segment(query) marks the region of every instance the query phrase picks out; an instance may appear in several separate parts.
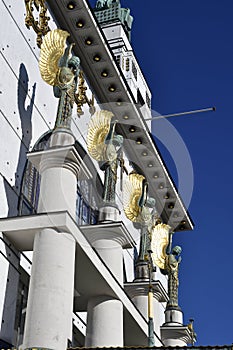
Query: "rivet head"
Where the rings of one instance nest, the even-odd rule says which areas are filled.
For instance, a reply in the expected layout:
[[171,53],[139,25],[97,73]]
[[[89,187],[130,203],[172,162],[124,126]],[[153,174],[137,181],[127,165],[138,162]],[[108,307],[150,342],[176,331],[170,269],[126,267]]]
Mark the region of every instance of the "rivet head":
[[103,77],[107,77],[108,76],[108,72],[106,71],[102,71],[101,76]]
[[92,40],[89,38],[85,40],[86,45],[91,45],[92,44]]
[[110,86],[109,89],[110,92],[113,92],[117,89],[113,86]]
[[134,132],[136,131],[136,128],[133,126],[132,125],[129,129],[129,131],[133,133]]
[[140,138],[139,137],[136,141],[137,144],[140,145],[142,144],[142,139]]
[[84,22],[80,20],[80,21],[77,22],[76,25],[78,28],[82,28],[84,26]]
[[93,57],[94,61],[99,62],[101,59],[102,58],[98,55],[96,55]]
[[73,10],[75,7],[76,6],[74,2],[72,1],[71,1],[67,4],[67,8],[70,10]]

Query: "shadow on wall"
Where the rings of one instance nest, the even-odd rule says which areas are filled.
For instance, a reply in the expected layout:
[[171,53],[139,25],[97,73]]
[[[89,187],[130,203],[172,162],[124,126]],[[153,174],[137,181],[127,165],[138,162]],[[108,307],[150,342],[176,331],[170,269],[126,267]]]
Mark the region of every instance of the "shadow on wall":
[[[9,182],[4,178],[4,184],[8,206],[8,217],[14,216],[18,215],[18,200],[20,195],[22,179],[27,158],[26,154],[28,153],[32,137],[32,115],[35,96],[36,84],[33,85],[31,97],[27,94],[31,91],[28,88],[28,83],[29,81],[27,71],[25,65],[21,63],[19,71],[18,89],[17,93],[18,109],[21,123],[22,137],[19,151],[18,162],[15,175],[15,183],[12,187]],[[17,342],[21,335],[18,330],[21,329],[20,325],[15,322],[16,311],[18,292],[19,270],[19,254],[7,241],[4,236],[5,248],[4,255],[9,263],[3,312],[1,329],[0,334],[0,344],[12,344]],[[27,97],[30,98],[30,103],[26,107],[26,101]],[[17,312],[22,312],[17,305]],[[19,316],[16,319],[21,319]]]
[[[25,166],[27,158],[27,152],[28,152],[32,137],[32,115],[35,97],[36,83],[33,84],[31,97],[27,94],[31,91],[28,88],[28,84],[29,80],[27,71],[25,65],[22,63],[20,64],[17,97],[19,117],[20,117],[21,125],[22,136],[19,153],[18,162],[15,175],[15,183],[13,188],[5,178],[4,183],[5,189],[8,205],[8,217],[15,216],[18,214],[18,196],[20,195],[21,185],[22,180]],[[26,99],[28,96],[30,98],[30,102],[28,106],[26,106]]]

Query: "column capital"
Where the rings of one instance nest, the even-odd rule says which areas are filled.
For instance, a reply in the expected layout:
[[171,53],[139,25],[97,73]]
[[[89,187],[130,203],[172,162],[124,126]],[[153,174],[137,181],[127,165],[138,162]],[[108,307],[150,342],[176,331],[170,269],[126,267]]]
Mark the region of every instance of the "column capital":
[[193,340],[191,332],[188,326],[172,326],[162,325],[164,326],[160,327],[161,333],[161,338],[165,346],[187,346],[187,345],[192,343]]
[[130,248],[134,247],[136,243],[135,242],[133,238],[125,226],[122,222],[116,222],[112,223],[109,223],[93,225],[87,225],[80,227],[80,228],[84,235],[90,243],[91,245],[95,245],[95,243],[101,240],[109,241],[113,242],[118,245],[119,245],[124,249]]
[[[147,296],[148,295],[149,281],[147,282],[132,282],[124,284],[124,288],[127,293],[130,297],[132,299],[135,297],[143,295],[143,296]],[[151,284],[153,289],[153,296],[157,301],[162,302],[166,302],[168,301],[168,297],[166,292],[163,286],[159,280],[155,281],[154,280]]]
[[74,145],[68,145],[68,146],[53,148],[46,150],[35,152],[28,153],[27,156],[30,161],[33,165],[38,171],[40,173],[44,172],[46,169],[53,168],[65,168],[71,171],[77,176],[81,169],[89,179],[92,176],[75,147]]

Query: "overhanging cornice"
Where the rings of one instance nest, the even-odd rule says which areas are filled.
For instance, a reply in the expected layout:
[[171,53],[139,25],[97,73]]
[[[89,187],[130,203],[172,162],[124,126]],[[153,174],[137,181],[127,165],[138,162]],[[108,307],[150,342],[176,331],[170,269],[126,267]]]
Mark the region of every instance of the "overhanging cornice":
[[[157,210],[164,222],[168,223],[176,231],[193,230],[193,223],[181,199],[161,157],[139,107],[134,103],[136,102],[122,73],[116,62],[102,30],[96,21],[94,14],[86,0],[72,1],[76,5],[72,10],[68,9],[68,5],[69,1],[63,0],[57,1],[53,0],[46,1],[59,27],[67,31],[71,34],[70,41],[75,43],[74,50],[75,54],[80,57],[82,68],[89,83],[98,101],[103,107],[113,111],[119,121],[118,130],[125,137],[124,150],[128,158],[141,173],[145,175],[149,184],[149,189],[150,195],[156,199],[157,206]],[[135,127],[135,132],[131,134],[129,130],[132,125]],[[104,71],[108,72],[108,76],[104,77],[100,74]],[[141,144],[135,143],[138,138],[142,140]],[[87,39],[91,39],[91,45],[86,44]],[[101,60],[94,61],[97,55]],[[114,91],[110,91],[110,87],[114,87]],[[123,119],[126,115],[128,119]]]

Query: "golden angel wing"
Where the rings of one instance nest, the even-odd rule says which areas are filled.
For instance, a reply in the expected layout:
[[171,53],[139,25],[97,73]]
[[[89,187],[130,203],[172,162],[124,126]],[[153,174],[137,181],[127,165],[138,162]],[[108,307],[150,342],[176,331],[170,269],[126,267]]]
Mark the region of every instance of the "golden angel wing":
[[133,222],[140,222],[141,207],[139,207],[139,201],[142,195],[143,187],[143,180],[146,178],[143,176],[135,173],[131,173],[127,178],[124,184],[123,193],[123,207],[126,217]]
[[163,224],[162,223],[157,225],[152,229],[151,236],[151,241],[152,257],[154,264],[158,266],[159,268],[164,269],[165,269],[165,260],[167,255],[166,253],[166,249],[168,245],[169,241],[169,232],[171,228],[169,225]]
[[88,126],[87,141],[87,148],[89,153],[91,157],[98,161],[102,161],[106,160],[106,154],[105,156],[106,148],[107,147],[104,143],[105,139],[108,134],[110,130],[110,128],[111,120],[113,116],[112,112],[106,110],[96,111],[95,113],[92,117],[90,121]]
[[50,85],[55,85],[57,76],[59,69],[59,59],[63,56],[66,46],[66,42],[67,38],[70,34],[67,32],[59,29],[55,29],[55,30],[48,32],[45,36],[42,43],[41,47],[39,63],[39,67],[41,76],[44,81]]

